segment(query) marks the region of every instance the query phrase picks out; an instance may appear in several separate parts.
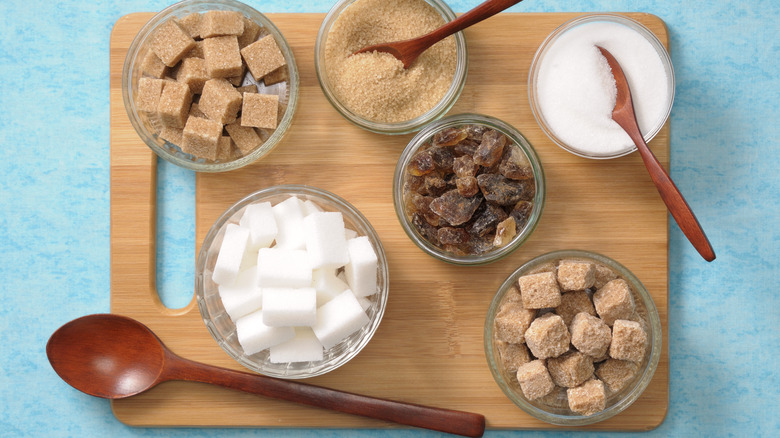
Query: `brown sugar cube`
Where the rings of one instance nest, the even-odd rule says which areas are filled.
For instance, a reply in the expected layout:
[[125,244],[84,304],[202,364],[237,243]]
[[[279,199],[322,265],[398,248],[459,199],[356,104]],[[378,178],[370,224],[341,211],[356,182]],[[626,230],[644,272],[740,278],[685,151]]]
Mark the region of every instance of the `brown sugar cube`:
[[174,128],[165,126],[160,130],[159,137],[168,142],[175,145],[180,146],[182,143],[183,130],[178,128]]
[[496,342],[496,346],[505,369],[511,373],[515,373],[520,366],[527,363],[531,360],[530,354],[525,344],[519,343],[510,343],[498,340]]
[[598,289],[602,288],[605,285],[609,282],[618,278],[618,274],[608,267],[598,263],[594,263],[595,275],[595,281],[593,286]]
[[210,77],[215,78],[223,78],[232,77],[240,75],[243,69],[243,65],[240,54],[237,40],[235,36],[220,36],[204,39],[203,42],[203,51],[206,64],[206,69]]
[[221,123],[211,120],[195,117],[189,117],[183,132],[182,144],[180,146],[183,152],[194,155],[198,157],[211,160],[215,160],[217,156],[219,142],[222,136],[222,131],[223,127]]
[[198,103],[193,103],[190,108],[189,115],[190,116],[198,117],[203,118],[208,118],[208,116],[200,110]]
[[259,35],[261,30],[261,26],[243,15],[242,17],[244,24],[244,29],[242,33],[238,37],[239,47],[243,49],[245,47],[256,41]]
[[570,326],[571,342],[576,349],[592,358],[601,358],[607,353],[612,337],[610,328],[599,318],[583,312],[576,315],[573,320]]
[[205,60],[198,58],[184,58],[182,61],[177,73],[177,81],[188,85],[193,93],[200,94],[206,81],[211,78],[207,73]]
[[246,75],[246,68],[244,64],[242,62],[242,68],[241,73],[235,76],[226,78],[230,83],[236,87],[240,87],[243,82]]
[[235,90],[233,86],[224,79],[209,79],[204,85],[202,94],[198,103],[200,110],[207,115],[209,119],[225,124],[233,123],[242,104],[242,94]]
[[285,65],[286,61],[272,35],[268,35],[240,50],[241,54],[254,78],[259,80],[269,73]]
[[591,379],[580,386],[567,389],[567,395],[570,409],[576,413],[587,416],[595,414],[605,409],[606,405],[606,396],[603,382],[596,379]]
[[200,36],[205,39],[212,37],[229,35],[236,36],[241,35],[244,31],[244,24],[243,15],[236,11],[211,10],[204,13],[200,22]]
[[519,303],[504,303],[496,315],[494,322],[496,337],[501,340],[512,343],[520,343],[524,342],[524,334],[536,316],[537,311],[533,309],[526,309]]
[[633,362],[614,359],[609,359],[597,366],[595,373],[598,378],[603,381],[607,389],[613,394],[621,391],[636,375],[639,369],[638,364]]
[[610,357],[614,359],[626,360],[634,362],[641,362],[645,355],[647,342],[647,334],[638,322],[618,319],[614,323],[612,334],[612,341],[610,345],[609,352]]
[[575,291],[573,292],[568,292],[561,295],[561,304],[554,309],[554,312],[562,317],[566,325],[570,326],[576,314],[584,312],[590,315],[596,316],[596,311],[590,298],[585,291]]
[[584,290],[592,287],[595,281],[595,268],[592,263],[568,261],[563,261],[558,265],[557,272],[557,279],[560,286],[563,291],[569,291]]
[[196,44],[185,56],[185,57],[198,58],[204,59],[203,44],[203,40],[198,40],[197,42],[196,40]]
[[154,52],[162,61],[167,67],[172,67],[181,60],[181,58],[189,52],[195,45],[194,39],[174,20],[170,19],[161,25],[155,32],[151,40],[151,47]]
[[593,376],[594,368],[591,358],[586,355],[576,351],[572,351],[555,358],[551,358],[547,360],[547,367],[554,383],[559,386],[568,388],[578,386],[589,379]]
[[164,126],[179,128],[184,128],[187,119],[192,100],[192,94],[189,88],[186,84],[175,82],[166,82],[161,95],[157,110],[160,120]]
[[219,161],[228,161],[232,157],[233,143],[232,139],[228,136],[221,136],[218,143],[217,149],[216,160]]
[[142,71],[147,75],[156,78],[161,78],[165,77],[168,72],[168,68],[156,54],[151,50],[149,50],[144,57],[141,66]]
[[201,38],[200,31],[200,27],[202,19],[202,14],[195,12],[184,17],[177,19],[178,23],[193,39],[197,38]]
[[262,145],[263,141],[257,133],[254,128],[250,127],[241,126],[241,119],[239,119],[234,122],[225,126],[226,129],[230,137],[244,156],[256,148]]
[[526,344],[534,356],[540,359],[544,359],[559,356],[569,350],[570,338],[570,334],[561,317],[553,313],[547,313],[535,319],[530,325],[524,336]]
[[555,273],[551,272],[540,273],[522,276],[518,279],[518,283],[523,300],[524,307],[531,309],[537,309],[555,307],[561,304],[561,293],[556,278]]
[[277,127],[277,122],[279,103],[278,95],[269,95],[254,93],[244,93],[242,112],[242,125],[260,128],[273,129]]
[[517,303],[522,306],[522,297],[519,290],[517,286],[510,286],[509,290],[508,290],[503,299],[502,306],[511,303]]
[[254,84],[249,84],[244,86],[236,87],[236,90],[243,94],[248,92],[253,93],[257,93],[258,90],[256,85]]
[[263,81],[266,86],[269,86],[277,83],[282,82],[287,80],[289,75],[287,66],[283,66],[267,74],[263,77]]
[[141,77],[138,82],[138,89],[135,104],[138,111],[145,113],[150,116],[156,114],[164,87],[165,81],[161,79]]
[[533,400],[544,396],[548,394],[553,390],[555,386],[549,373],[542,360],[535,360],[519,366],[516,375],[522,391],[526,398]]
[[634,303],[630,288],[627,282],[621,279],[616,279],[608,283],[594,293],[593,298],[594,305],[597,313],[607,325],[612,326],[615,320],[620,319],[628,319],[634,312]]

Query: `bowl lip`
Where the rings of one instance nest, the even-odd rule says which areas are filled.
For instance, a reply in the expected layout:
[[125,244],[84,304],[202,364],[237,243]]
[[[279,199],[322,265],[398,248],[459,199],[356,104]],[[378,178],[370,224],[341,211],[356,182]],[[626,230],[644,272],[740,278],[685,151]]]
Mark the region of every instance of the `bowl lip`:
[[[402,152],[396,165],[393,178],[393,201],[396,215],[404,231],[416,246],[433,257],[452,264],[466,266],[476,266],[495,262],[509,255],[529,239],[538,225],[544,209],[546,198],[546,182],[542,163],[534,147],[518,129],[506,122],[493,116],[476,113],[459,113],[442,118],[429,124],[413,137]],[[512,140],[524,151],[532,166],[536,188],[532,213],[524,228],[506,245],[497,250],[480,255],[460,256],[446,252],[436,247],[419,235],[406,216],[403,198],[403,189],[405,170],[414,153],[438,131],[445,128],[465,124],[478,124],[488,126],[501,132]]]
[[[353,359],[372,339],[382,320],[386,310],[389,292],[389,268],[386,252],[378,234],[366,217],[355,207],[343,198],[329,191],[309,185],[297,184],[283,184],[264,188],[247,195],[227,208],[212,225],[204,238],[197,256],[195,270],[195,296],[201,318],[210,334],[226,354],[248,369],[264,375],[286,379],[300,379],[318,376],[335,370]],[[232,217],[246,206],[272,196],[286,196],[302,195],[317,199],[322,199],[338,207],[338,211],[345,212],[366,231],[366,235],[374,248],[376,253],[381,280],[378,284],[377,301],[377,310],[374,316],[369,322],[363,337],[350,348],[334,359],[333,363],[317,365],[314,370],[295,370],[291,373],[289,367],[283,372],[262,368],[258,362],[248,360],[243,353],[232,348],[216,328],[214,321],[218,315],[212,315],[205,301],[205,278],[204,273],[210,245]]]
[[657,36],[647,27],[633,18],[618,13],[588,13],[573,18],[565,22],[552,31],[540,45],[535,53],[531,63],[527,84],[528,96],[532,113],[538,125],[551,141],[568,152],[583,158],[602,160],[617,158],[630,154],[637,150],[636,145],[612,154],[589,154],[579,150],[567,144],[556,136],[548,126],[545,120],[536,97],[536,84],[543,57],[547,51],[559,37],[567,31],[581,25],[599,21],[615,23],[628,27],[642,35],[656,51],[667,74],[667,82],[669,93],[669,103],[663,116],[659,119],[660,123],[651,130],[643,135],[646,142],[650,142],[663,128],[669,120],[674,102],[676,82],[673,63],[667,49]]
[[[315,71],[319,85],[326,98],[338,113],[351,123],[365,130],[379,134],[394,135],[406,134],[418,131],[426,124],[442,117],[455,105],[465,86],[469,65],[468,49],[463,31],[455,33],[457,61],[452,83],[443,97],[433,108],[417,117],[406,121],[390,123],[377,122],[366,119],[352,112],[337,99],[329,84],[325,70],[324,54],[327,40],[327,36],[333,24],[342,12],[353,3],[361,0],[338,0],[326,15],[319,29],[315,42],[314,57]],[[423,0],[432,7],[448,21],[455,19],[456,15],[450,7],[442,0]]]
[[[127,116],[136,133],[147,146],[159,157],[178,166],[198,172],[211,173],[228,171],[243,167],[267,155],[279,144],[289,129],[298,105],[300,78],[296,61],[290,45],[282,33],[268,17],[247,4],[234,0],[184,0],[169,6],[157,13],[145,23],[135,36],[130,45],[124,61],[121,80],[122,96]],[[135,63],[143,61],[137,58],[156,28],[170,18],[182,13],[207,11],[206,7],[239,11],[266,29],[275,39],[287,62],[289,78],[287,87],[289,94],[287,108],[275,130],[264,143],[248,154],[228,162],[208,163],[202,160],[189,160],[175,154],[157,144],[154,140],[154,134],[147,129],[137,113],[133,93],[137,80],[134,79]]]
[[[555,425],[571,426],[588,425],[608,419],[621,412],[635,402],[643,393],[655,374],[663,348],[661,323],[657,308],[651,295],[639,278],[620,262],[597,252],[585,250],[568,249],[552,251],[532,258],[513,271],[500,286],[490,303],[485,320],[483,341],[486,361],[496,383],[505,394],[514,404],[533,417]],[[647,312],[647,321],[649,325],[650,347],[647,363],[640,376],[635,379],[633,387],[622,398],[602,411],[591,416],[555,414],[539,408],[525,400],[520,392],[512,390],[510,383],[503,378],[495,360],[497,354],[493,347],[493,322],[501,302],[505,294],[525,271],[548,262],[565,258],[578,258],[591,259],[608,266],[614,269],[633,286],[633,289],[640,298]]]

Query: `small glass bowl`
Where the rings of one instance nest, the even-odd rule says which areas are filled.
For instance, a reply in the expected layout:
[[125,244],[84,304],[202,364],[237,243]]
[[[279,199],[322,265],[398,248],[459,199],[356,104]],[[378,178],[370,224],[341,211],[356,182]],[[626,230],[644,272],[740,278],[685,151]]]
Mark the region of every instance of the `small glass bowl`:
[[[299,74],[292,51],[288,43],[277,27],[264,15],[252,8],[240,2],[232,0],[186,0],[172,5],[155,15],[143,26],[130,45],[123,67],[122,80],[122,92],[125,109],[132,125],[145,144],[160,157],[181,167],[200,172],[220,172],[240,168],[253,162],[269,153],[283,138],[290,126],[297,106],[299,90]],[[210,161],[182,152],[181,148],[159,137],[148,118],[136,109],[137,86],[139,78],[143,76],[141,65],[150,48],[148,42],[158,27],[171,18],[180,18],[195,12],[205,12],[211,10],[226,10],[239,12],[252,21],[262,26],[261,35],[268,34],[273,36],[286,61],[290,80],[266,87],[261,80],[258,84],[248,71],[244,77],[243,85],[257,84],[261,94],[279,94],[280,110],[284,108],[276,128],[263,144],[246,155],[227,161]]]
[[[343,365],[356,356],[368,343],[377,329],[385,311],[389,290],[389,272],[386,255],[378,235],[365,217],[353,206],[343,199],[325,190],[303,185],[279,185],[260,190],[239,201],[227,210],[218,218],[205,237],[198,255],[195,276],[196,298],[202,318],[208,330],[220,346],[228,355],[247,368],[261,374],[280,378],[293,379],[309,378],[327,373]],[[357,232],[359,236],[368,236],[378,259],[377,279],[378,291],[367,298],[372,304],[365,310],[370,320],[365,326],[325,352],[322,361],[283,363],[271,363],[267,349],[252,355],[246,355],[238,341],[235,324],[226,312],[219,295],[218,288],[211,276],[227,225],[231,223],[237,224],[248,205],[261,202],[269,202],[274,205],[292,196],[296,196],[303,201],[311,200],[325,211],[341,212],[346,227]]]
[[[669,117],[673,105],[675,90],[675,77],[671,59],[665,47],[652,31],[639,22],[627,17],[616,14],[590,14],[575,18],[561,25],[546,38],[535,53],[530,69],[528,81],[528,89],[531,108],[536,121],[548,137],[558,146],[571,153],[584,158],[599,159],[609,159],[624,156],[636,150],[635,146],[629,139],[623,148],[614,152],[596,153],[578,148],[569,144],[556,135],[546,119],[539,101],[538,90],[538,85],[540,73],[545,57],[558,40],[566,33],[587,24],[602,22],[612,23],[625,26],[641,35],[653,48],[659,57],[666,75],[667,83],[667,95],[665,109],[663,113],[644,134],[645,141],[650,142],[663,127]],[[612,53],[620,60],[619,56],[613,49]],[[638,97],[633,95],[635,105]],[[622,65],[624,72],[626,67]],[[636,93],[636,89],[631,90]]]
[[[393,183],[393,200],[396,214],[402,227],[411,240],[423,251],[436,258],[453,264],[464,265],[480,265],[497,261],[520,247],[530,236],[536,228],[544,207],[546,196],[545,178],[541,162],[535,150],[519,131],[505,122],[490,116],[479,114],[464,113],[445,117],[428,125],[413,138],[402,153],[395,168]],[[406,213],[404,198],[404,188],[406,180],[406,170],[412,158],[437,132],[447,128],[471,124],[484,126],[501,132],[523,150],[532,167],[535,183],[535,192],[533,200],[533,208],[525,225],[508,244],[491,251],[476,255],[460,255],[446,250],[435,245],[424,238],[412,223],[412,218]]]
[[[322,23],[317,36],[315,47],[315,69],[320,86],[325,96],[335,109],[346,119],[352,123],[366,130],[381,134],[404,134],[417,131],[428,123],[441,117],[449,111],[458,99],[465,84],[468,68],[468,57],[467,48],[463,31],[455,34],[457,61],[453,81],[442,99],[431,109],[418,117],[402,122],[386,123],[369,120],[355,113],[342,104],[335,95],[327,76],[325,55],[328,36],[331,28],[342,12],[357,0],[339,0],[328,13]],[[443,0],[424,0],[431,6],[447,21],[453,20],[456,15]]]
[[[497,384],[511,401],[527,413],[538,419],[555,425],[574,426],[591,424],[605,420],[623,411],[638,399],[649,384],[656,370],[661,355],[662,343],[661,322],[653,300],[646,288],[634,274],[615,260],[594,252],[578,250],[561,250],[539,256],[528,261],[512,273],[499,288],[490,305],[486,318],[484,330],[484,348],[489,367]],[[616,394],[607,394],[606,409],[593,415],[585,416],[574,413],[566,407],[548,407],[539,402],[526,399],[513,373],[508,373],[502,364],[494,334],[494,319],[506,294],[516,286],[518,278],[527,274],[539,272],[546,266],[563,259],[593,261],[609,267],[628,283],[632,291],[637,313],[643,316],[648,338],[648,349],[634,379]]]

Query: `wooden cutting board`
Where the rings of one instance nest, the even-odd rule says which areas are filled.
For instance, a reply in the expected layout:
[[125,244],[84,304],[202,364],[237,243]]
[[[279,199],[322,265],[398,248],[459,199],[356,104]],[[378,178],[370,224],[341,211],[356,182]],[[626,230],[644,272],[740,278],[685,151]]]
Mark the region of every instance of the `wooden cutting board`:
[[[465,31],[469,52],[469,76],[461,97],[450,113],[477,112],[495,116],[517,127],[537,150],[545,170],[548,187],[546,205],[540,224],[531,239],[509,257],[488,266],[462,267],[445,264],[424,254],[405,236],[394,213],[390,192],[393,170],[400,153],[412,136],[384,136],[366,132],[346,122],[327,102],[318,85],[313,65],[315,36],[324,14],[268,14],[290,43],[300,69],[301,85],[298,111],[289,134],[270,156],[245,168],[223,174],[198,174],[196,180],[196,242],[192,258],[181,263],[193,263],[201,241],[220,213],[241,198],[261,188],[282,183],[310,184],[336,193],[358,207],[373,224],[384,244],[389,261],[391,285],[387,312],[372,342],[351,362],[325,376],[309,379],[309,383],[390,399],[482,413],[491,429],[555,428],[530,417],[512,404],[493,381],[483,351],[483,320],[495,290],[514,269],[532,257],[553,250],[571,248],[597,251],[618,260],[638,275],[653,296],[662,321],[664,350],[654,378],[643,396],[622,414],[588,428],[598,430],[649,430],[663,422],[668,406],[669,364],[667,343],[668,289],[668,224],[666,211],[637,154],[607,161],[585,160],[557,148],[537,126],[528,103],[526,85],[530,63],[537,47],[554,28],[579,14],[501,14]],[[228,368],[242,369],[220,349],[204,327],[194,299],[185,308],[174,310],[163,307],[155,289],[156,156],[141,142],[128,121],[121,95],[121,69],[132,38],[152,14],[138,13],[122,17],[113,28],[110,50],[111,154],[111,312],[132,316],[148,325],[173,351],[185,357]],[[139,426],[224,426],[377,428],[391,424],[239,393],[198,383],[168,382],[140,396],[111,402],[115,416],[124,423]],[[667,168],[670,160],[669,123],[649,145]],[[668,33],[663,21],[651,14],[626,14],[646,25],[668,46]]]

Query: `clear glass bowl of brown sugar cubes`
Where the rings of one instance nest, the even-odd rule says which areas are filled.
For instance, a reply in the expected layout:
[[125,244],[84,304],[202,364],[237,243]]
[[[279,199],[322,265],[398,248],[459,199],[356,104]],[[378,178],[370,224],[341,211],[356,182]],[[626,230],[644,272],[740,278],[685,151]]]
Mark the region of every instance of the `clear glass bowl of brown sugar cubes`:
[[496,383],[513,403],[535,418],[557,425],[584,425],[599,422],[620,413],[638,399],[652,379],[660,358],[662,343],[661,324],[656,307],[648,291],[634,274],[615,260],[593,252],[573,250],[565,250],[545,254],[528,261],[509,276],[493,298],[486,317],[484,343],[487,360]]
[[418,133],[410,142],[399,158],[394,174],[393,198],[396,214],[405,232],[418,247],[433,257],[450,263],[464,265],[478,265],[493,262],[509,254],[520,246],[531,236],[541,216],[545,201],[545,178],[541,163],[535,151],[522,134],[509,124],[493,117],[477,114],[457,114],[432,123]]
[[369,45],[409,39],[427,33],[454,19],[456,15],[443,0],[411,0],[400,2],[380,0],[341,0],[336,2],[323,21],[317,36],[315,48],[315,69],[320,86],[325,96],[332,105],[346,120],[368,131],[383,134],[403,134],[418,131],[428,123],[441,117],[455,104],[465,84],[468,67],[467,47],[462,31],[430,47],[407,69],[391,55],[386,53],[370,52],[352,55],[357,51]]
[[299,89],[299,77],[292,51],[282,34],[267,17],[245,4],[231,0],[187,0],[173,5],[152,17],[141,29],[131,44],[123,66],[122,89],[125,108],[132,125],[142,140],[160,157],[182,167],[201,172],[221,172],[242,167],[268,154],[282,139],[291,124],[297,104]]

